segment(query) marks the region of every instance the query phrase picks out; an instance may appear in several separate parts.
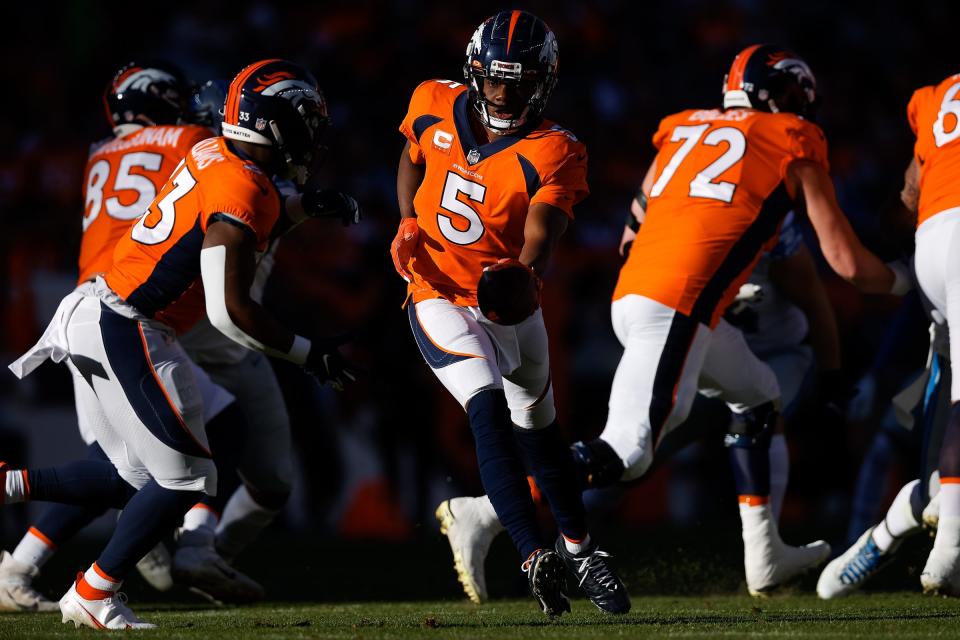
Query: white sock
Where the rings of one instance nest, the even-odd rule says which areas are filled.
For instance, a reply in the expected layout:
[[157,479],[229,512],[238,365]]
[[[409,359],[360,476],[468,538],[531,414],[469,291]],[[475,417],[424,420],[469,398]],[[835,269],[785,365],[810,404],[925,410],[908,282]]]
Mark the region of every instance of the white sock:
[[197,503],[185,514],[182,527],[181,540],[185,536],[191,545],[203,544],[212,547],[214,543],[215,532],[219,518],[218,514],[207,506],[201,503]]
[[943,516],[942,511],[940,516],[932,553],[938,550],[945,551],[952,554],[960,545],[960,516]]
[[960,478],[940,476],[940,518],[955,516],[960,516]]
[[774,520],[778,522],[780,516],[789,478],[789,452],[784,434],[773,434],[769,449],[770,477],[770,491],[769,502]]
[[916,520],[912,512],[911,495],[919,487],[919,479],[911,481],[901,488],[887,512],[884,519],[874,530],[871,536],[881,552],[886,552],[892,548],[894,544],[904,536],[918,529],[920,525]]
[[586,550],[590,547],[591,541],[589,534],[587,534],[581,541],[573,541],[564,535],[563,537],[567,551],[576,555]]
[[56,550],[56,546],[42,532],[31,526],[11,555],[18,562],[35,566],[39,569],[52,557]]
[[8,469],[5,474],[6,478],[5,485],[5,494],[3,503],[10,504],[22,502],[28,499],[29,495],[29,488],[26,470],[20,470]]
[[771,530],[776,532],[776,528],[772,521],[772,512],[769,503],[752,504],[746,501],[741,501],[739,505],[739,512],[741,520],[743,537],[745,541],[756,536],[769,537]]
[[231,559],[240,554],[273,520],[280,510],[267,509],[255,501],[244,484],[235,490],[226,505],[219,525],[216,530],[216,545],[218,550],[224,557]]
[[116,581],[111,578],[100,569],[95,562],[91,566],[76,583],[76,591],[80,597],[89,600],[99,600],[111,596],[118,591],[122,583],[121,581]]

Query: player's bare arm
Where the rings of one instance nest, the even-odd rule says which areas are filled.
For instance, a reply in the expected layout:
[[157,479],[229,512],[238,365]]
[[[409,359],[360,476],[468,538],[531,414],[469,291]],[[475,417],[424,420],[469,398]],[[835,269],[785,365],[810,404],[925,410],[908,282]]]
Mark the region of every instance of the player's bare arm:
[[904,173],[904,185],[901,191],[900,196],[902,202],[909,212],[915,215],[918,210],[920,193],[919,180],[919,169],[915,156],[911,161]]
[[788,168],[788,190],[804,201],[808,215],[817,235],[823,254],[831,268],[839,275],[868,293],[890,293],[896,280],[894,272],[862,244],[838,204],[831,179],[822,166],[815,162],[801,159],[793,162]]
[[549,264],[560,238],[567,228],[569,219],[564,211],[554,206],[542,203],[535,203],[530,207],[526,218],[524,230],[524,244],[519,258],[520,262],[532,268],[541,277]]
[[770,262],[769,276],[774,285],[792,302],[804,312],[809,325],[809,336],[819,370],[835,370],[841,367],[839,336],[834,312],[807,246],[801,246],[797,252],[783,259]]
[[[619,246],[619,254],[625,258],[629,250],[628,246],[636,237],[639,227],[643,222],[645,215],[646,203],[645,199],[649,197],[656,173],[656,160],[654,159],[649,166],[644,178],[637,196],[632,199],[630,209],[630,213],[636,222],[634,225],[629,224],[630,220],[628,219],[624,227]],[[642,193],[644,201],[639,201]]]
[[397,234],[391,246],[391,255],[394,263],[395,269],[402,278],[408,282],[412,281],[412,275],[408,270],[408,265],[418,241],[419,231],[414,208],[414,197],[424,179],[426,168],[425,164],[417,164],[412,161],[410,155],[410,142],[407,141],[401,154],[398,167],[397,180],[398,206],[402,217]]
[[400,157],[397,176],[397,188],[398,202],[401,218],[408,218],[417,217],[413,205],[414,197],[424,178],[426,168],[426,164],[415,164],[410,158],[410,142],[407,141]]

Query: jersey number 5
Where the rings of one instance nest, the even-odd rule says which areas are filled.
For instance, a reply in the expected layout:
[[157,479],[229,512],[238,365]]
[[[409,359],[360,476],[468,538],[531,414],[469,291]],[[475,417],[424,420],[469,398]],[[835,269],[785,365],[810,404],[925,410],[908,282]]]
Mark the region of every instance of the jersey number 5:
[[[131,233],[133,239],[141,244],[150,245],[160,244],[169,238],[173,230],[176,216],[175,206],[176,202],[190,191],[195,186],[196,180],[182,161],[180,167],[175,171],[172,181],[174,188],[155,204],[160,215],[159,220],[156,219],[154,207],[150,207],[140,218],[133,227]],[[148,225],[148,220],[153,214],[153,223]]]
[[[443,211],[438,213],[438,227],[443,236],[450,241],[459,245],[468,245],[478,241],[483,235],[485,231],[481,218],[475,209],[458,197],[463,193],[469,200],[482,204],[485,198],[486,186],[467,180],[454,172],[448,172],[443,189],[440,206]],[[452,218],[444,213],[444,211],[454,214],[468,223],[467,227],[461,230],[454,225]]]
[[731,202],[737,185],[730,182],[715,182],[714,180],[741,160],[746,150],[746,140],[744,134],[738,129],[731,127],[723,127],[714,129],[704,137],[702,136],[712,125],[705,124],[696,126],[677,126],[674,130],[670,142],[683,141],[651,188],[650,197],[660,196],[683,161],[703,137],[702,144],[716,147],[723,143],[728,145],[727,150],[713,162],[699,172],[691,182],[689,188],[689,196],[719,200],[727,203]]

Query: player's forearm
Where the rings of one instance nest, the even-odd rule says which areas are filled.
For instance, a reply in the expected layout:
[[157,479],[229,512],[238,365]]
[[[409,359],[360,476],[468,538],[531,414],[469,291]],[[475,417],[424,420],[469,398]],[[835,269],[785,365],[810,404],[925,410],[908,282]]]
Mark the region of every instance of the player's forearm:
[[397,176],[397,193],[399,210],[402,218],[415,217],[416,213],[414,209],[414,198],[424,178],[426,169],[425,165],[417,165],[409,158],[409,141],[401,154]]
[[535,203],[528,212],[524,228],[524,243],[518,260],[533,269],[538,275],[542,276],[548,267],[553,254],[568,224],[568,217],[563,211],[556,207],[541,203]]

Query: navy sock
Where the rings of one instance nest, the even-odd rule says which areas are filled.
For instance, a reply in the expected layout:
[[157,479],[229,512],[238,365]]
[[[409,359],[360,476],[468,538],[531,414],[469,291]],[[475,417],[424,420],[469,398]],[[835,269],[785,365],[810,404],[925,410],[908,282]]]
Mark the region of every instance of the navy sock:
[[229,405],[206,424],[206,431],[212,456],[217,468],[217,496],[205,495],[201,501],[219,515],[222,514],[227,502],[241,482],[237,470],[240,465],[246,444],[247,432],[247,424],[243,413],[236,402]]
[[736,491],[739,496],[769,496],[770,490],[769,443],[767,447],[732,447],[728,449],[729,457],[733,470]]
[[54,467],[39,469],[27,469],[27,475],[30,487],[29,498],[34,501],[45,501],[65,503],[73,505],[103,509],[108,508],[123,508],[136,491],[134,487],[125,481],[110,462],[89,458]]
[[564,441],[557,422],[555,421],[545,428],[539,429],[530,429],[514,428],[514,434],[524,458],[540,489],[548,501],[561,532],[568,538],[575,541],[582,541],[587,536],[587,525],[576,468],[568,447]]
[[182,491],[163,488],[152,479],[130,499],[119,518],[113,535],[97,560],[97,565],[108,575],[121,581],[142,557],[175,527],[179,525],[186,511],[200,500],[203,494],[199,491]]
[[479,392],[468,403],[467,410],[475,440],[480,473],[483,486],[501,522],[506,529],[524,560],[534,551],[543,547],[538,532],[534,507],[520,455],[517,449],[505,396],[502,389],[493,389]]
[[[97,506],[82,506],[67,504],[54,504],[45,508],[39,519],[33,525],[58,547],[70,539],[85,526],[105,512],[106,508]],[[97,442],[87,446],[87,460],[109,461]]]

